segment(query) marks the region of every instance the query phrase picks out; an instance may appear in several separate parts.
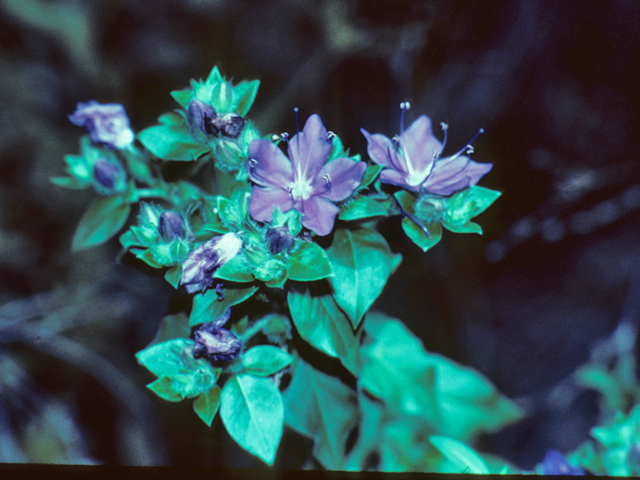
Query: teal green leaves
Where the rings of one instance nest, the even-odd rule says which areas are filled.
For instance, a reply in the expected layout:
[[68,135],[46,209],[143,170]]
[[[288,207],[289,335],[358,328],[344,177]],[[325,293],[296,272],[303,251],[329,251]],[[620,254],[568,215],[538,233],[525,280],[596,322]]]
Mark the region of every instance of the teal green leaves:
[[193,356],[193,348],[194,342],[188,339],[178,338],[153,345],[137,353],[138,362],[159,378],[147,386],[163,399],[174,402],[189,398],[193,398],[209,391],[215,384],[222,370],[213,367],[206,360],[200,359],[196,360]]
[[291,382],[284,394],[286,406],[286,424],[296,431],[314,440],[313,454],[324,467],[330,470],[338,470],[343,468],[346,444],[349,433],[355,425],[357,420],[357,398],[355,392],[338,379],[317,370],[298,357],[295,365]]
[[458,468],[461,473],[482,474],[490,474],[489,468],[481,456],[476,453],[473,449],[462,442],[448,437],[432,435],[429,440],[441,454]]
[[330,289],[326,283],[318,284],[297,284],[292,287],[288,294],[289,309],[295,326],[303,339],[322,352],[330,356],[339,358],[343,365],[356,376],[359,370],[359,346],[361,331],[354,331],[348,318],[338,306],[330,293]]
[[428,221],[431,219],[417,218],[415,205],[416,199],[413,194],[403,190],[394,195],[405,212],[413,217],[405,215],[402,221],[402,228],[410,239],[420,248],[425,252],[437,244],[440,240],[442,236],[442,227],[435,219]]
[[259,378],[249,375],[237,375],[230,378],[223,387],[221,398],[220,416],[229,434],[242,448],[255,455],[269,465],[273,464],[278,446],[282,435],[284,420],[284,407],[281,393],[271,380],[267,378]]
[[362,359],[361,383],[364,388],[377,397],[384,399],[391,411],[404,415],[416,415],[427,420],[439,434],[466,441],[483,431],[493,431],[522,417],[522,412],[514,403],[498,393],[495,388],[484,376],[470,368],[461,366],[439,355],[426,352],[417,338],[398,321],[380,314],[369,314],[365,322],[366,339],[361,351]]
[[297,281],[313,281],[322,279],[333,275],[333,270],[327,254],[320,246],[314,243],[299,241],[289,257],[290,266],[289,267],[289,279]]
[[141,131],[138,135],[138,140],[152,153],[159,158],[166,160],[191,161],[195,160],[212,149],[207,145],[196,142],[189,132],[184,115],[173,112],[161,115],[159,118],[160,125],[153,126]]
[[200,293],[195,295],[193,299],[193,306],[189,321],[189,326],[195,326],[207,322],[212,321],[222,316],[229,307],[243,302],[253,295],[258,290],[258,286],[250,286],[246,287],[240,286],[231,286],[227,285],[224,290],[224,299],[219,301],[217,291],[213,289],[207,290],[204,294]]
[[258,345],[248,350],[242,357],[242,366],[245,373],[255,376],[264,377],[272,375],[278,372],[291,364],[292,360],[291,355],[277,347],[270,345]]
[[129,216],[131,207],[123,196],[114,196],[103,198],[95,199],[82,217],[73,237],[72,246],[73,251],[81,250],[93,247],[104,243],[121,230]]
[[461,233],[482,233],[481,227],[477,224],[469,220],[474,217],[485,211],[501,194],[500,192],[478,186],[471,186],[468,188],[456,193],[449,198],[447,204],[447,208],[444,214],[442,221],[443,226],[452,232]]
[[207,392],[200,394],[193,403],[193,407],[194,411],[207,426],[211,426],[216,413],[217,413],[221,400],[221,391],[220,386],[216,385]]
[[357,228],[353,229],[337,229],[331,246],[327,251],[335,276],[328,278],[334,290],[334,298],[339,307],[346,313],[354,329],[357,328],[364,315],[382,291],[390,274],[392,265],[392,255],[386,240],[375,230],[368,228]]

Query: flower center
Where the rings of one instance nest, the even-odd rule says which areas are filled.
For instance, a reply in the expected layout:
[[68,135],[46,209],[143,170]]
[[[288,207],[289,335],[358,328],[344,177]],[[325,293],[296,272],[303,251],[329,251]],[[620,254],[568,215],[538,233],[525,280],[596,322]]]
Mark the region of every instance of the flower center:
[[311,195],[312,189],[311,182],[302,178],[297,178],[294,182],[290,183],[288,187],[291,198],[295,201],[307,200]]

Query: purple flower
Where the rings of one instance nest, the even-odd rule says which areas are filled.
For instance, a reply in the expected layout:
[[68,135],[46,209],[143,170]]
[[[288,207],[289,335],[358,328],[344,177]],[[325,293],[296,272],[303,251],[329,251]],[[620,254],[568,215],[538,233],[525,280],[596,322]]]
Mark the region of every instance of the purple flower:
[[[368,154],[374,162],[386,167],[380,174],[381,182],[398,186],[417,193],[423,190],[436,194],[446,196],[475,184],[494,166],[489,163],[478,163],[461,154],[471,148],[469,144],[457,153],[449,157],[440,158],[444,145],[434,137],[429,117],[421,114],[408,129],[403,131],[401,119],[401,134],[392,140],[381,134],[371,134],[364,129],[360,129],[368,142]],[[408,104],[402,104],[403,112],[408,109]]]
[[250,143],[248,169],[250,179],[256,184],[253,189],[249,207],[251,216],[258,221],[271,221],[274,207],[278,205],[282,213],[294,209],[303,214],[301,222],[303,226],[322,236],[330,234],[340,208],[331,202],[344,200],[350,196],[360,183],[366,167],[364,162],[355,162],[345,157],[337,158],[325,164],[332,149],[332,142],[319,116],[314,114],[309,117],[302,131],[293,136],[288,143],[288,159],[279,147],[268,140],[255,140]]
[[87,102],[78,104],[76,110],[69,118],[75,125],[86,127],[92,141],[97,144],[102,144],[117,148],[124,148],[130,145],[134,140],[134,134],[130,127],[130,123],[123,106],[119,104],[100,104],[94,100]]
[[563,455],[558,451],[554,449],[548,449],[544,458],[542,465],[543,475],[586,475],[583,469],[579,467],[575,467],[569,463]]
[[198,291],[204,292],[215,284],[213,276],[216,270],[225,263],[238,254],[242,245],[242,241],[240,237],[233,233],[229,233],[215,237],[194,249],[183,263],[183,270],[180,284],[184,285],[188,293],[194,293]]

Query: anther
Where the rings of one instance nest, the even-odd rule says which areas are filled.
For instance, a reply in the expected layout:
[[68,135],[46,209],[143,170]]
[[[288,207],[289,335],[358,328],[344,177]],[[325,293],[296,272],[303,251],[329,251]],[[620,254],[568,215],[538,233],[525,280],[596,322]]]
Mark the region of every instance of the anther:
[[403,110],[409,110],[411,107],[410,102],[403,102],[400,104],[400,108]]
[[331,186],[332,186],[329,173],[322,177],[326,182],[328,191],[331,191]]
[[451,157],[451,158],[455,158],[459,156],[463,153],[465,153],[468,155],[473,152],[473,148],[471,144],[475,141],[480,134],[484,133],[484,129],[482,128],[481,128],[464,147]]
[[334,132],[330,131],[329,130],[326,134],[327,139],[331,140],[332,139],[337,136],[336,135]]

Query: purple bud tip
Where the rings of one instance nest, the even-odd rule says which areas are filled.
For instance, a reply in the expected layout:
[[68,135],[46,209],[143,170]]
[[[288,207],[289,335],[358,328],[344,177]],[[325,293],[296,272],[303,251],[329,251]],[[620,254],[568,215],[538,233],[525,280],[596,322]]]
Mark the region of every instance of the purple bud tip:
[[288,252],[293,248],[295,241],[287,226],[283,225],[284,226],[270,228],[266,233],[266,237],[271,254],[275,255],[286,249]]
[[105,189],[106,193],[110,193],[113,189],[117,181],[122,175],[121,169],[115,164],[105,159],[101,158],[96,161],[93,170],[93,175],[99,185]]
[[105,145],[116,148],[124,148],[130,145],[134,140],[134,134],[130,127],[130,123],[123,106],[119,104],[100,104],[94,101],[87,102],[78,104],[76,110],[69,118],[75,125],[81,126],[86,128],[92,141],[97,144]]
[[184,221],[181,215],[171,210],[167,210],[160,215],[158,228],[161,235],[165,242],[170,242],[177,237],[180,238],[184,237],[185,231],[186,230]]

